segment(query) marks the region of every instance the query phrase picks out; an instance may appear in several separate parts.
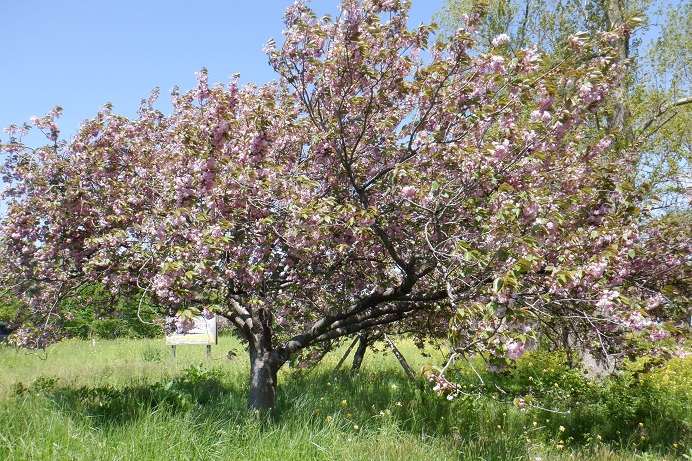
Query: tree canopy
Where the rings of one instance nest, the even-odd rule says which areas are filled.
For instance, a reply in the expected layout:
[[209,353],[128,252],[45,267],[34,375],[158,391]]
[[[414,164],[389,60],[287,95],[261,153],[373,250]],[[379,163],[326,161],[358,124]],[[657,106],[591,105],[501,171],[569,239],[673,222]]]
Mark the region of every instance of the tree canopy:
[[651,270],[658,257],[640,258],[641,241],[642,195],[631,181],[635,158],[609,154],[613,139],[593,127],[593,115],[625,75],[617,44],[632,28],[624,23],[610,31],[570,36],[559,58],[546,67],[544,54],[536,48],[515,49],[502,33],[485,53],[474,52],[482,12],[471,12],[451,36],[435,39],[433,25],[408,29],[408,1],[344,0],[337,17],[319,17],[302,1],[286,9],[283,46],[268,43],[267,52],[278,81],[262,86],[208,85],[206,70],[199,73],[199,86],[183,95],[173,90],[173,112],[168,116],[155,109],[158,90],[142,103],[138,119],[115,115],[109,106],[83,124],[72,140],[58,140],[57,110],[32,123],[47,134],[51,144],[34,149],[21,143],[21,128],[11,128],[12,139],[1,147],[8,158],[3,168],[8,213],[1,226],[2,283],[25,300],[17,342],[27,345],[59,338],[61,299],[72,296],[85,284],[100,282],[116,292],[144,295],[163,311],[184,317],[205,309],[229,319],[248,343],[251,365],[250,408],[265,410],[274,407],[277,370],[303,349],[377,326],[421,317],[447,326],[459,351],[488,350],[491,368],[520,357],[536,324],[549,319],[573,319],[592,326],[598,347],[633,330],[666,337],[679,319],[655,301],[660,286],[634,283],[633,274]]

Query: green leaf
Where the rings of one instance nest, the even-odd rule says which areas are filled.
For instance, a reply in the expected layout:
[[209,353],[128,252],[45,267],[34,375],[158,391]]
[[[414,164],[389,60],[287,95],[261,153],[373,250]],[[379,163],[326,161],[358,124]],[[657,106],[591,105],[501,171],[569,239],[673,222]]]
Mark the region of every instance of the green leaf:
[[505,283],[503,279],[499,277],[495,279],[493,283],[493,291],[497,293],[501,291],[504,286]]

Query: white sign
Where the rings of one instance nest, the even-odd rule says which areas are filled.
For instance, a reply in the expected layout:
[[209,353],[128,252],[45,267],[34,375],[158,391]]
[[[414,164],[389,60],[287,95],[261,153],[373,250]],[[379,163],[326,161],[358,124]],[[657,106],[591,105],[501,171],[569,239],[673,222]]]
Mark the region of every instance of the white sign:
[[217,323],[216,316],[209,319],[203,316],[198,316],[193,318],[194,324],[192,328],[182,333],[170,333],[166,335],[165,345],[214,345],[218,344],[217,329]]

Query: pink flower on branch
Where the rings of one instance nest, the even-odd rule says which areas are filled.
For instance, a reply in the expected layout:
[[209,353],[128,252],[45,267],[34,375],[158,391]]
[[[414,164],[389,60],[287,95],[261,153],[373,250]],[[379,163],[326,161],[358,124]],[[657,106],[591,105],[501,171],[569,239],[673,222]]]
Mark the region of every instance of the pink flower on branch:
[[508,35],[503,33],[499,35],[492,40],[492,46],[496,48],[509,42],[509,37]]

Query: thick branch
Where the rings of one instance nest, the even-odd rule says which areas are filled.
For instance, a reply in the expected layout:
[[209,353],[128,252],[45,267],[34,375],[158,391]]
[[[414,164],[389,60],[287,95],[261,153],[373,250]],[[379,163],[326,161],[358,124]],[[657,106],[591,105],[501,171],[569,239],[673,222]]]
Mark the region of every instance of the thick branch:
[[[305,334],[295,336],[285,343],[282,353],[289,355],[301,349],[322,341],[336,338],[361,331],[366,328],[393,322],[409,316],[421,310],[417,303],[427,303],[441,300],[447,296],[446,291],[442,291],[426,294],[418,294],[409,297],[403,294],[397,294],[397,290],[388,290],[384,293],[376,292],[361,300],[348,312],[326,317],[319,321]],[[381,303],[386,305],[380,307]]]
[[220,314],[232,321],[245,335],[252,334],[253,323],[252,316],[250,312],[236,300],[231,296],[227,296],[226,302],[230,309]]

